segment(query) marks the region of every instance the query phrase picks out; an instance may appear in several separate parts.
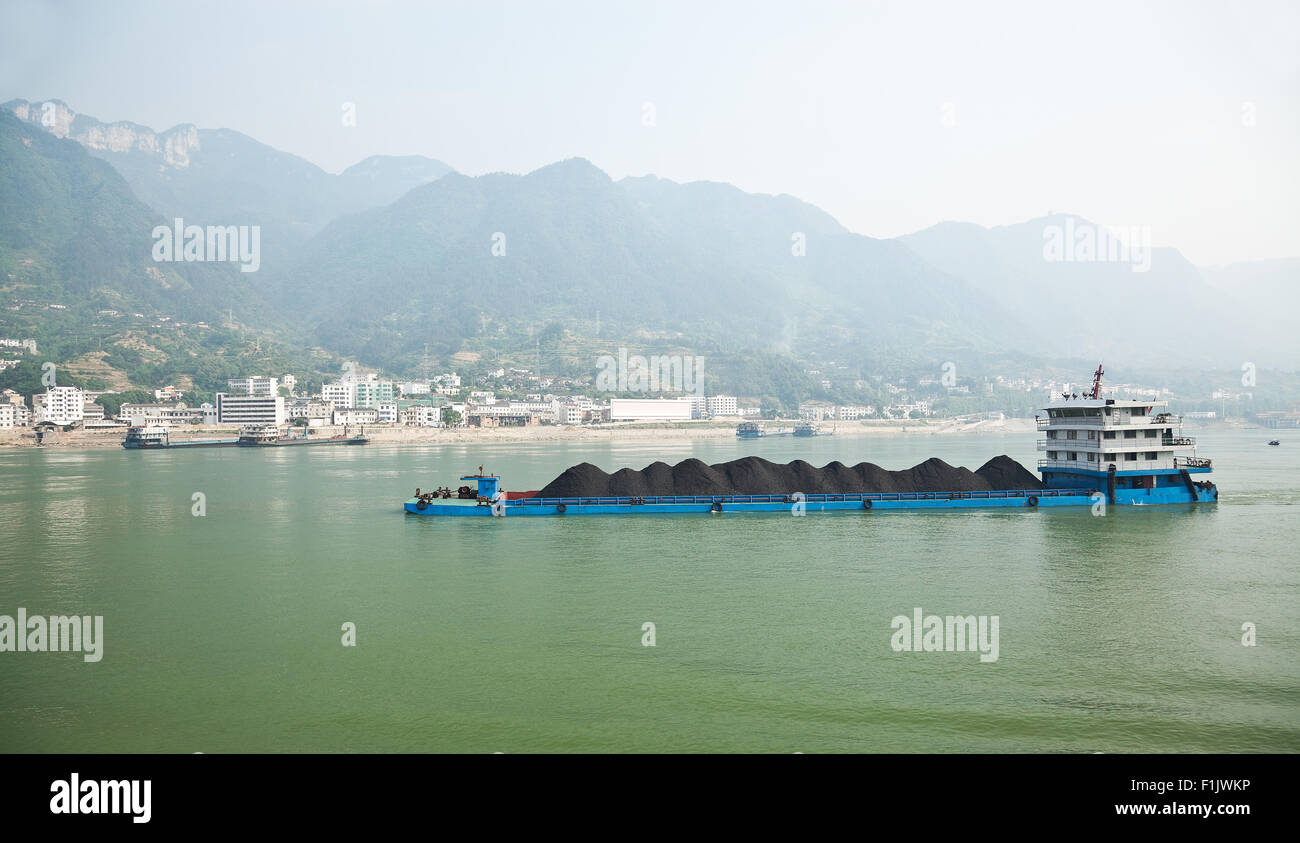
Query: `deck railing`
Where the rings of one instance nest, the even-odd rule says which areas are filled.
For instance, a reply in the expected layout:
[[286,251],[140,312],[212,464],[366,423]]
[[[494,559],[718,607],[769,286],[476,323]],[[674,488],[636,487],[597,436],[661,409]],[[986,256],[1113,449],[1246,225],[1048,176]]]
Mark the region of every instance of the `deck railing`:
[[1169,460],[1133,460],[1093,462],[1083,461],[1041,459],[1037,461],[1037,468],[1064,469],[1075,469],[1105,473],[1112,464],[1120,472],[1137,471],[1168,470],[1182,466],[1171,464]]

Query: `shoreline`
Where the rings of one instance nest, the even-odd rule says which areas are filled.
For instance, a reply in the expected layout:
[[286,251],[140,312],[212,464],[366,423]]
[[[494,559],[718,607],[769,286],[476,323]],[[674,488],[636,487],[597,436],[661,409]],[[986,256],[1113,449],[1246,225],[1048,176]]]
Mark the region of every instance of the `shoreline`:
[[[368,427],[364,430],[371,440],[367,447],[430,445],[569,443],[638,442],[678,442],[705,439],[735,439],[736,423],[699,422],[679,423],[628,423],[593,426],[545,425],[525,427],[471,428]],[[960,423],[950,420],[904,420],[822,423],[822,428],[841,438],[998,434],[1032,436],[1038,431],[1033,417]],[[125,433],[124,429],[105,431],[57,431],[46,436],[46,443],[38,447],[65,450],[95,450],[121,448]],[[235,438],[240,434],[237,427],[186,426],[171,428],[172,442]],[[25,429],[0,430],[0,450],[37,449],[33,430]],[[1264,429],[1251,423],[1219,420],[1192,429]],[[344,434],[342,425],[313,428],[321,438]],[[766,422],[770,429],[793,426],[796,421]],[[354,435],[359,429],[351,425],[346,431]]]
[[[736,423],[632,423],[602,425],[597,427],[548,425],[527,427],[481,428],[367,427],[366,432],[371,441],[367,447],[405,445],[571,443],[622,441],[676,442],[703,439],[735,439]],[[911,420],[823,423],[823,430],[834,430],[833,436],[847,438],[879,436],[957,435],[977,433],[1029,434],[1035,430],[1035,421],[1029,418],[959,424],[949,420]],[[64,450],[93,450],[121,448],[125,430],[55,432],[47,434],[45,444],[37,447],[34,433],[29,429],[0,430],[0,449],[50,448]],[[238,428],[185,426],[171,429],[171,439],[177,442],[199,440],[237,438]],[[341,434],[345,431],[340,425],[314,428],[322,438]],[[793,426],[795,421],[767,422],[772,429]],[[357,433],[356,427],[349,427],[349,433]]]

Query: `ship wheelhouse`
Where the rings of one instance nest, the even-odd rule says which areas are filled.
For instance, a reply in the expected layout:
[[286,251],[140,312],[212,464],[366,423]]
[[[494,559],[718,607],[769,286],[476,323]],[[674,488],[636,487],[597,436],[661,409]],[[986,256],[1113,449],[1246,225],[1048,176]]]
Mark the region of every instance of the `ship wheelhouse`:
[[1211,472],[1210,460],[1196,456],[1194,438],[1182,434],[1182,417],[1163,411],[1168,402],[1109,399],[1089,396],[1080,398],[1062,398],[1041,409],[1047,414],[1037,418],[1038,429],[1045,434],[1036,446],[1045,456],[1037,462],[1045,485],[1052,488],[1102,488],[1110,483],[1110,475],[1114,475],[1114,489],[1156,489],[1185,486],[1189,475]]

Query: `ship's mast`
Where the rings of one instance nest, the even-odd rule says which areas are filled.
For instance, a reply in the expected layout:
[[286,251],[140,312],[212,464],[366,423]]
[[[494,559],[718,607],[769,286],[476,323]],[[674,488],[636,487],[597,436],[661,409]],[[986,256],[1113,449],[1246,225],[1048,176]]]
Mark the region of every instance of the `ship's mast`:
[[1100,363],[1094,375],[1093,383],[1090,395],[1091,399],[1099,399],[1101,396],[1101,379],[1104,372],[1101,364]]

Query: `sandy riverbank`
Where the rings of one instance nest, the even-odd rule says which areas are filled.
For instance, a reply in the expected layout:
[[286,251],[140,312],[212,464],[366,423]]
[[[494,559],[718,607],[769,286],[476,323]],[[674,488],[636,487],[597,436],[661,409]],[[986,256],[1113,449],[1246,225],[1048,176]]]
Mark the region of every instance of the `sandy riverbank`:
[[[622,424],[591,427],[545,425],[530,427],[441,429],[408,427],[370,427],[366,429],[373,445],[484,444],[556,442],[668,441],[735,437],[735,423],[682,423],[678,424]],[[834,436],[852,437],[988,433],[1029,434],[1036,428],[1032,418],[959,424],[948,420],[913,420],[825,423],[822,430],[834,430]],[[47,435],[45,447],[67,449],[120,448],[124,431],[93,431],[75,430],[70,432],[57,431]],[[172,442],[205,439],[235,439],[238,435],[238,429],[185,426],[172,429]],[[31,430],[2,430],[0,434],[0,447],[35,447],[35,437]],[[343,428],[326,427],[318,429],[321,436],[343,434]],[[766,422],[768,430],[793,427],[794,422]]]

